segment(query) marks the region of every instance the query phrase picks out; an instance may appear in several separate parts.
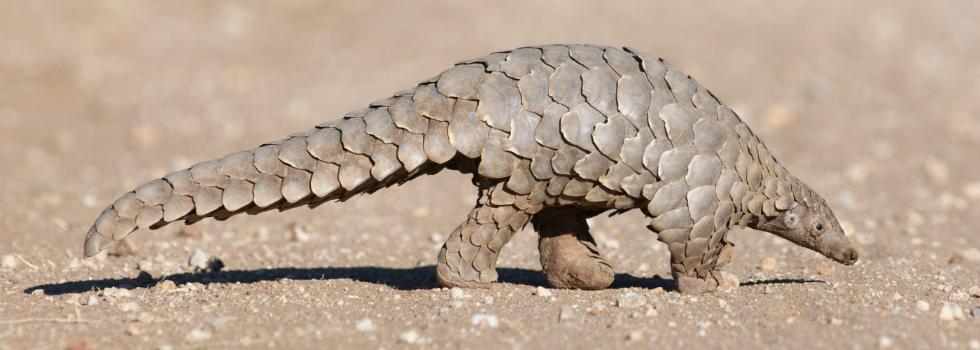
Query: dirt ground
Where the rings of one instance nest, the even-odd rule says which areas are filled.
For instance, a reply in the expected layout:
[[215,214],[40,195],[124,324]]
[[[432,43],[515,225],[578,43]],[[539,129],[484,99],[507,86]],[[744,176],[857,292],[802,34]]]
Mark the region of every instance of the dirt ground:
[[[575,4],[555,1],[435,2],[258,2],[4,1],[0,6],[0,274],[0,349],[43,348],[550,348],[823,348],[980,349],[980,295],[980,208],[980,2],[842,1],[760,1],[715,4],[596,1]],[[583,42],[628,46],[663,57],[692,75],[743,116],[786,166],[827,198],[861,253],[857,266],[842,266],[762,232],[738,231],[733,262],[727,269],[743,281],[737,289],[698,296],[680,295],[669,276],[667,251],[645,227],[639,212],[593,221],[600,247],[619,271],[613,288],[601,291],[545,290],[533,230],[524,229],[501,256],[501,281],[490,289],[453,291],[435,286],[433,265],[443,238],[462,220],[476,197],[467,177],[447,172],[343,203],[195,224],[134,233],[131,250],[81,260],[82,237],[101,209],[138,184],[173,170],[275,139],[344,114],[432,76],[457,61],[523,45],[557,42]],[[219,272],[195,272],[187,263],[197,250],[196,258],[217,257],[226,265]],[[174,282],[146,283],[139,271]]]

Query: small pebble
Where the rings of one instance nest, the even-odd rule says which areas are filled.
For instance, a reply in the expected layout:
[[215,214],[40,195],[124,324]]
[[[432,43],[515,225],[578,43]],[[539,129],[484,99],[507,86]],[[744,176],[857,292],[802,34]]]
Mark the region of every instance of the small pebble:
[[208,317],[203,320],[205,325],[206,325],[210,326],[214,328],[218,328],[221,327],[226,324],[229,319],[228,317]]
[[119,309],[124,312],[136,311],[139,310],[139,305],[134,302],[126,302],[119,305]]
[[151,291],[155,293],[163,292],[175,289],[176,287],[176,283],[171,280],[163,280],[158,283],[151,288]]
[[623,308],[630,308],[639,307],[645,305],[647,301],[644,296],[634,292],[630,291],[622,294],[617,298],[617,306]]
[[127,289],[112,287],[102,290],[102,295],[108,298],[124,298],[133,297],[133,292]]
[[548,289],[541,286],[538,286],[535,291],[535,295],[543,297],[550,297],[552,296],[552,292]]
[[255,235],[255,239],[259,241],[268,241],[270,237],[270,229],[266,226],[260,226],[256,228]]
[[601,243],[606,249],[611,250],[616,250],[620,249],[620,243],[619,241],[614,239],[606,238],[601,241]]
[[890,337],[884,336],[880,336],[878,344],[879,344],[879,348],[891,348],[893,345],[893,341]]
[[206,341],[212,338],[212,334],[208,331],[206,331],[198,328],[193,330],[186,334],[185,339],[189,342],[197,342]]
[[634,331],[632,331],[626,336],[627,341],[638,341],[643,339],[643,332],[638,330]]
[[719,288],[722,290],[732,290],[737,289],[740,285],[739,278],[735,275],[731,273],[725,271],[721,271],[719,275]]
[[776,260],[774,258],[770,257],[766,258],[762,261],[760,263],[758,267],[763,270],[766,271],[771,271],[775,269],[777,264]]
[[137,264],[137,269],[141,271],[145,271],[152,274],[157,271],[157,267],[155,263],[149,258],[142,258]]
[[98,205],[100,204],[99,201],[95,195],[89,193],[82,196],[81,201],[83,206],[90,209],[94,208]]
[[465,297],[465,293],[461,288],[457,287],[452,287],[450,290],[450,296],[452,300],[459,301],[463,300]]
[[908,214],[908,224],[915,227],[923,225],[925,223],[925,219],[924,215],[916,211],[910,211]]
[[647,317],[654,317],[658,316],[659,312],[654,308],[650,307],[648,307],[644,315]]
[[961,254],[965,260],[972,262],[980,262],[980,251],[976,248],[971,248],[964,250]]
[[134,321],[142,323],[149,323],[154,321],[155,317],[151,314],[147,312],[141,312],[132,319]]
[[955,291],[949,295],[949,300],[956,301],[963,301],[967,300],[971,297],[970,296],[967,292],[963,291]]
[[410,344],[417,344],[421,342],[421,338],[418,333],[414,330],[409,330],[399,334],[399,341],[404,342]]
[[297,224],[293,224],[291,229],[291,233],[290,240],[294,242],[306,242],[311,241],[312,237],[307,228],[303,225]]
[[941,320],[948,321],[961,320],[965,318],[964,312],[960,306],[956,304],[944,304],[940,311],[939,317]]
[[140,329],[135,325],[131,325],[133,324],[127,326],[125,330],[125,334],[132,336],[137,336],[141,334]]
[[7,268],[15,268],[17,267],[19,263],[14,255],[11,254],[7,254],[0,258],[0,267]]
[[828,277],[833,275],[833,269],[831,265],[824,263],[822,263],[818,268],[818,273],[822,276]]
[[92,306],[100,304],[99,303],[99,299],[96,295],[92,294],[87,297],[88,298],[83,298],[82,301],[82,305]]
[[972,200],[980,200],[980,181],[976,181],[970,183],[963,186],[963,190],[964,196]]
[[946,184],[949,180],[950,172],[947,164],[944,162],[938,159],[930,157],[926,159],[923,164],[926,174],[933,183],[939,185]]
[[357,322],[355,329],[362,332],[368,332],[373,331],[377,328],[376,327],[373,321],[370,319],[365,318]]
[[566,322],[573,319],[574,317],[574,311],[571,307],[565,306],[563,306],[560,310],[558,316],[558,321],[561,322]]
[[67,349],[70,350],[86,350],[93,349],[93,348],[89,342],[85,340],[78,339],[74,339],[68,342]]
[[848,178],[851,182],[858,183],[863,183],[868,177],[870,171],[867,165],[858,163],[851,166],[846,170],[846,174]]
[[195,249],[192,253],[188,260],[188,266],[201,270],[204,270],[208,268],[208,255],[203,251],[199,249]]
[[430,215],[430,211],[431,211],[428,207],[422,206],[415,208],[412,213],[413,216],[418,218],[422,218],[427,217]]
[[202,231],[195,227],[189,226],[185,226],[178,231],[178,236],[186,238],[198,239],[202,237],[203,235]]
[[918,300],[916,303],[916,308],[921,311],[925,312],[930,310],[930,306],[929,303],[923,300]]
[[491,328],[497,328],[499,325],[499,320],[497,316],[488,314],[474,314],[471,319],[471,325],[483,327],[487,326]]

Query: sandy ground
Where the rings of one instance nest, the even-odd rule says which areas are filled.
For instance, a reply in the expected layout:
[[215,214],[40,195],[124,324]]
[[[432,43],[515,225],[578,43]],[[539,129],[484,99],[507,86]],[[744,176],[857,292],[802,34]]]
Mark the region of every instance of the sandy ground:
[[[978,2],[805,2],[777,1],[719,2],[717,7],[608,1],[571,4],[560,2],[425,2],[321,4],[302,1],[276,6],[237,2],[75,2],[7,1],[0,4],[0,339],[0,348],[406,348],[785,348],[808,345],[820,348],[980,349],[980,273],[980,27]],[[601,248],[620,272],[613,288],[602,291],[543,290],[534,232],[524,229],[501,255],[501,282],[486,290],[453,291],[435,286],[433,262],[442,238],[461,221],[476,196],[466,177],[448,172],[339,204],[158,230],[133,234],[133,251],[80,260],[82,237],[100,210],[133,186],[178,168],[281,137],[358,108],[433,75],[457,61],[516,46],[557,42],[585,42],[630,46],[662,57],[689,72],[744,117],[786,166],[828,198],[862,255],[857,266],[845,267],[759,231],[738,232],[732,272],[743,281],[738,289],[693,297],[676,293],[668,271],[666,250],[645,228],[638,213],[593,220]],[[222,271],[198,273],[186,264],[196,249],[225,263]],[[174,282],[149,283],[138,278],[139,270]]]

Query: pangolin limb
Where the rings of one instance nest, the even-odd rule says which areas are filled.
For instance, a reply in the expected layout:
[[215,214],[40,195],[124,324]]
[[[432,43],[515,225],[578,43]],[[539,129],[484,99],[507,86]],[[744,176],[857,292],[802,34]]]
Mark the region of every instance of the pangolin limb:
[[697,293],[713,290],[717,283],[715,272],[729,260],[731,245],[725,237],[730,228],[749,226],[765,230],[848,265],[858,258],[825,200],[785,169],[735,113],[700,84],[666,62],[631,49],[588,45],[547,45],[500,52],[459,63],[435,77],[354,112],[283,139],[170,173],[127,192],[102,212],[86,236],[83,253],[89,257],[140,228],[157,228],[175,221],[193,223],[209,216],[221,220],[233,215],[316,205],[374,191],[448,168],[473,175],[481,198],[466,220],[450,236],[439,255],[438,281],[444,285],[483,286],[496,279],[496,257],[508,239],[533,218],[542,236],[542,262],[551,283],[570,288],[602,288],[612,282],[612,267],[600,257],[583,218],[603,212],[639,209],[649,217],[648,227],[669,247],[672,272],[682,292]]

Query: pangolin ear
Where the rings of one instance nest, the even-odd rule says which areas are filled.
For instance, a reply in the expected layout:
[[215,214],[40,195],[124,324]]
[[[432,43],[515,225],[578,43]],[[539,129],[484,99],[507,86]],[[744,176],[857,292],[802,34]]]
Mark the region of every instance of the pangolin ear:
[[804,210],[802,206],[798,204],[794,204],[791,209],[786,211],[782,217],[784,226],[790,229],[796,229],[800,227]]
[[800,224],[800,219],[798,214],[789,210],[783,217],[783,223],[787,228],[794,229],[798,228]]

